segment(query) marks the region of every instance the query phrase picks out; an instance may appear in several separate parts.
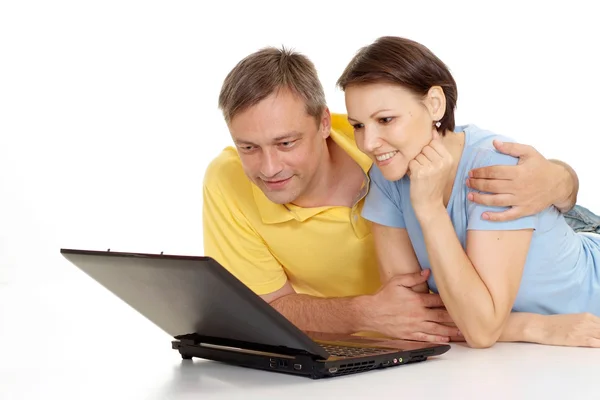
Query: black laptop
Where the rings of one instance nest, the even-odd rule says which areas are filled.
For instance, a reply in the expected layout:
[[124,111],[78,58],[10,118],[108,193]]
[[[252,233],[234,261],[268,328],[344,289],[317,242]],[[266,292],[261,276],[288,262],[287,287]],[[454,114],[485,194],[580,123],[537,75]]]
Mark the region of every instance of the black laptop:
[[211,257],[61,249],[61,254],[69,261],[173,337],[172,348],[178,351],[183,359],[202,358],[252,368],[306,376],[314,379],[337,376],[424,361],[433,356],[438,356],[450,350],[449,345],[319,333],[303,332],[263,300]]

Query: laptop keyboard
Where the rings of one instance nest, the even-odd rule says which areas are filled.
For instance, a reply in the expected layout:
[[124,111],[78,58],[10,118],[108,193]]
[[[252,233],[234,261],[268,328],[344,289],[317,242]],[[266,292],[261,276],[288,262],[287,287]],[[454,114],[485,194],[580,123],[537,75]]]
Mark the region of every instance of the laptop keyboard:
[[360,357],[365,356],[376,355],[390,352],[390,349],[369,348],[344,346],[327,344],[320,344],[329,354],[333,356],[344,357]]

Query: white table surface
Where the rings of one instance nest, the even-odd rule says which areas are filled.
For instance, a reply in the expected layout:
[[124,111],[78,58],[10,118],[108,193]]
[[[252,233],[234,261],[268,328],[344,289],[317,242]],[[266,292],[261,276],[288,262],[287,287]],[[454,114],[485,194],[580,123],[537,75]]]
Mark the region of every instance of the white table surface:
[[74,274],[71,280],[58,282],[0,285],[0,400],[30,399],[128,399],[248,399],[331,397],[355,398],[520,399],[600,399],[600,349],[566,348],[524,344],[499,344],[490,349],[477,351],[458,344],[441,357],[421,363],[324,380],[318,380],[230,366],[210,361],[183,361],[175,350],[171,350],[170,337],[109,292],[81,274]]

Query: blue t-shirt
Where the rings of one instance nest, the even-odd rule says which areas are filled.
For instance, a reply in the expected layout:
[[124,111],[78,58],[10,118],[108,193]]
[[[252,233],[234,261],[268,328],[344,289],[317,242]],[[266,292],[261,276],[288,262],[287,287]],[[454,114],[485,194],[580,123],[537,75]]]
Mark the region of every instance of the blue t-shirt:
[[[480,205],[468,200],[467,195],[470,190],[465,183],[471,169],[493,165],[516,165],[518,159],[498,152],[493,145],[494,138],[510,143],[511,139],[479,128],[473,125],[457,126],[455,132],[465,132],[464,148],[458,167],[447,209],[462,247],[466,249],[467,230],[512,230],[534,228],[533,235],[519,291],[512,311],[545,314],[557,314],[587,312],[600,316],[600,235],[588,233],[577,233],[569,226],[560,212],[552,206],[538,214],[504,222],[493,222],[482,219],[481,215],[486,211],[501,211],[506,208]],[[382,225],[406,229],[419,262],[422,268],[431,268],[422,232],[410,201],[410,181],[407,175],[397,181],[387,181],[375,164],[369,172],[371,183],[362,212],[363,218]],[[430,290],[438,292],[433,273],[428,282]]]

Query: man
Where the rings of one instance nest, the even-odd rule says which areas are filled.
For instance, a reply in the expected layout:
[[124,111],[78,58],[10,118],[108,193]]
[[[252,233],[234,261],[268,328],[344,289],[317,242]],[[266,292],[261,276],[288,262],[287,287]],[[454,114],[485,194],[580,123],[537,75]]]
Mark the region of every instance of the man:
[[[417,293],[410,288],[426,281],[429,272],[397,277],[385,282],[380,280],[375,252],[368,224],[360,215],[364,198],[369,188],[368,171],[372,162],[355,146],[352,129],[344,115],[329,114],[323,90],[313,65],[305,56],[285,50],[266,48],[250,55],[240,61],[226,77],[219,98],[219,104],[236,148],[227,148],[213,160],[207,169],[204,182],[203,226],[205,254],[214,258],[293,323],[303,330],[341,333],[374,332],[405,339],[441,342],[460,336],[438,295]],[[476,194],[472,201],[506,207],[508,211],[481,216],[495,220],[510,219],[537,212],[552,204],[565,212],[575,205],[578,188],[577,176],[569,166],[561,162],[550,162],[529,146],[505,143],[498,150],[521,158],[518,166],[474,170],[468,184],[476,190],[498,194]],[[527,329],[523,320],[506,331],[505,340],[519,340]]]

